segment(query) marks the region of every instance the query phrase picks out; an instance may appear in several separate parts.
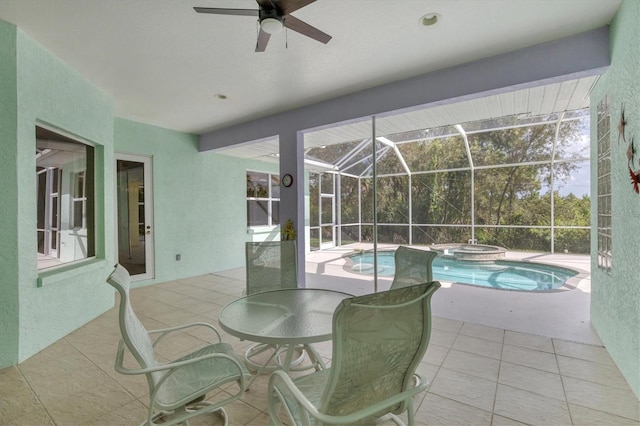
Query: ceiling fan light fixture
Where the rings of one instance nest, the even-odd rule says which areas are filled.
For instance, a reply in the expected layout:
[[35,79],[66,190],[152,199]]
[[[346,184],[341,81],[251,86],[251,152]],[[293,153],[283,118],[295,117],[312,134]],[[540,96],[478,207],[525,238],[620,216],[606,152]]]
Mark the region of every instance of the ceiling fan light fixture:
[[275,34],[281,31],[283,27],[282,21],[276,18],[271,17],[267,17],[260,21],[260,27],[263,32],[270,34]]

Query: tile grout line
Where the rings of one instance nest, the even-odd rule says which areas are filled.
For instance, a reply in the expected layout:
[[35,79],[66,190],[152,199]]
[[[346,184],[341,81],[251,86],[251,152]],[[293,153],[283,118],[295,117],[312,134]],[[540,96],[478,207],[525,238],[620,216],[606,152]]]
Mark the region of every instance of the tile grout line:
[[573,416],[571,411],[568,397],[565,385],[564,375],[562,373],[558,359],[558,355],[556,347],[555,339],[551,339],[552,346],[554,351],[554,357],[562,385],[563,393],[568,414],[572,425],[574,425]]
[[500,357],[498,365],[498,370],[496,378],[496,383],[493,401],[491,417],[491,424],[493,424],[496,413],[497,392],[500,379],[500,375],[502,366],[502,361],[504,349],[506,333],[506,329],[502,329],[502,335],[501,350]]
[[56,422],[46,406],[42,401],[36,392],[27,378],[23,373],[20,368],[19,365],[16,365],[16,369],[27,385],[32,394],[35,398],[40,406],[46,414],[51,422],[55,425],[57,425],[57,422]]
[[[461,322],[460,328],[456,331],[456,337],[451,344],[447,349],[446,353],[441,363],[437,367],[437,369],[428,387],[425,391],[425,396],[422,400],[418,407],[416,408],[415,413],[417,413],[424,402],[427,396],[431,392],[431,388],[446,359],[448,356],[454,343],[458,336],[461,329],[465,322]],[[433,321],[431,321],[431,331],[433,331]],[[439,394],[432,393],[434,395],[443,396],[437,395]],[[443,329],[439,331],[444,331]],[[428,343],[431,344],[431,341]],[[428,346],[427,349],[428,351]],[[426,355],[426,350],[425,353]],[[434,364],[429,364],[432,365]]]

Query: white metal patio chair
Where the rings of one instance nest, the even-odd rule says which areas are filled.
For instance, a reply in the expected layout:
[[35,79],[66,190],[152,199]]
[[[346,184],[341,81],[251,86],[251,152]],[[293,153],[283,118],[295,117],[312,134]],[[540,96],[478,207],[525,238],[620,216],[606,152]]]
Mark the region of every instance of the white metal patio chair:
[[[119,264],[106,280],[120,293],[119,323],[122,336],[117,351],[115,366],[117,372],[128,375],[144,374],[147,380],[150,396],[148,416],[140,425],[171,425],[180,423],[188,425],[188,419],[207,413],[218,412],[228,425],[228,418],[223,406],[242,397],[244,390],[244,379],[250,375],[228,343],[222,343],[219,332],[212,325],[205,323],[195,323],[157,330],[147,331],[132,309],[129,296],[130,278],[128,271]],[[217,338],[218,342],[206,346],[169,363],[160,363],[154,356],[154,347],[169,334],[190,327],[205,327],[210,329]],[[231,396],[214,403],[205,400],[206,393],[234,381],[239,388],[235,392],[233,387],[224,388]],[[139,364],[141,368],[133,369],[122,366],[126,346]],[[158,335],[154,342],[150,335]]]
[[390,289],[413,285],[426,282],[430,282],[433,280],[432,267],[433,260],[437,257],[437,252],[412,248],[405,246],[399,246],[395,252],[394,258],[395,260],[395,274]]
[[350,424],[381,423],[392,421],[399,425],[405,425],[398,415],[407,411],[408,424],[412,426],[414,419],[412,397],[425,390],[429,382],[419,376],[421,384],[415,385],[413,379],[416,370],[423,357],[429,342],[431,326],[431,296],[441,285],[437,281],[427,283],[346,299],[336,309],[333,319],[333,354],[331,367],[308,375],[292,379],[282,371],[275,371],[270,378],[268,390],[268,405],[272,424],[281,425],[279,414],[283,407],[292,424],[300,425]]
[[266,291],[283,289],[298,288],[297,275],[298,271],[296,242],[292,240],[289,241],[279,241],[247,242],[245,246],[246,252],[246,294],[248,295]]
[[[295,289],[298,285],[298,276],[296,242],[293,240],[283,241],[248,242],[245,247],[246,255],[246,295],[273,290],[286,289]],[[280,367],[279,362],[280,356],[286,353],[286,347],[278,347],[269,344],[259,343],[249,347],[245,353],[245,361],[248,367],[255,371],[272,371]],[[294,369],[304,361],[305,355],[304,351],[301,347],[297,350],[300,354],[292,361],[290,366]],[[263,360],[267,353],[267,362]]]

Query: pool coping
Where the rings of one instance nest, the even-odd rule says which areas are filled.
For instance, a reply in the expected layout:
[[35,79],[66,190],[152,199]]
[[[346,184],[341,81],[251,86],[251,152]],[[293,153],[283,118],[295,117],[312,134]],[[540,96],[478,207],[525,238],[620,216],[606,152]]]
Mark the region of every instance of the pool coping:
[[[469,287],[479,288],[491,290],[524,293],[541,293],[545,294],[552,293],[562,293],[576,289],[582,280],[589,279],[591,274],[589,272],[576,267],[570,267],[562,265],[524,259],[518,260],[503,259],[496,260],[496,262],[537,264],[561,268],[575,272],[577,274],[567,279],[563,285],[555,289],[541,290],[521,290],[498,288],[471,284],[459,282],[443,281],[455,285],[459,285]],[[364,252],[370,252],[373,250],[354,250],[341,256],[345,261],[343,267],[344,271],[360,277],[367,276],[373,277],[373,274],[369,275],[353,272],[352,267],[353,263],[350,257],[355,254],[360,254]],[[377,252],[395,252],[395,249],[382,249]],[[394,279],[391,275],[384,277]],[[430,251],[428,248],[426,251]]]

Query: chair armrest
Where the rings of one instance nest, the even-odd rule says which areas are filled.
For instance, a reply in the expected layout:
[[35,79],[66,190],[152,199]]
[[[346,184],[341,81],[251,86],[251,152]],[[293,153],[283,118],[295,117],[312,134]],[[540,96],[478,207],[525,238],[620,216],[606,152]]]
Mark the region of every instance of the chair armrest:
[[288,375],[281,370],[273,372],[269,381],[268,390],[269,410],[273,406],[275,401],[273,400],[276,396],[274,387],[278,380],[282,383],[296,400],[300,406],[315,418],[324,423],[337,424],[343,424],[356,422],[411,398],[415,395],[425,390],[428,386],[429,382],[417,373],[414,374],[420,379],[420,385],[408,389],[398,394],[365,408],[343,416],[339,416],[327,415],[318,411],[318,410],[300,391]]
[[179,362],[175,362],[162,365],[165,367],[170,367],[169,371],[157,382],[156,392],[160,390],[165,382],[170,376],[178,371],[182,367],[197,363],[211,359],[218,359],[219,361],[232,363],[234,367],[238,369],[237,379],[232,375],[225,375],[226,379],[232,378],[238,381],[238,394],[241,394],[245,389],[245,385],[244,381],[245,377],[245,371],[238,361],[227,354],[219,353],[210,354],[183,361]]
[[[115,363],[115,370],[121,374],[130,375],[138,375],[167,370],[176,370],[182,367],[208,359],[215,358],[225,359],[233,363],[238,370],[242,387],[244,387],[244,374],[242,366],[240,365],[238,361],[227,355],[222,353],[213,353],[181,361],[172,362],[151,367],[134,369],[127,368],[123,366],[123,362],[125,346],[123,340],[120,340]],[[174,372],[170,372],[165,375],[162,381],[167,377]]]
[[279,380],[294,397],[300,406],[316,418],[321,415],[321,414],[314,405],[310,403],[308,399],[304,396],[286,373],[281,370],[277,370],[272,373],[268,383],[268,408],[272,418],[278,414],[275,412],[271,412],[275,407],[276,391],[282,399],[281,393],[275,389],[276,384]]
[[222,342],[221,336],[217,329],[212,325],[208,323],[198,322],[194,323],[161,329],[152,330],[148,331],[149,335],[161,333],[159,337],[152,343],[154,348],[158,342],[167,335],[172,332],[192,327],[200,326],[204,327],[209,328],[215,333],[218,339],[218,343]]

